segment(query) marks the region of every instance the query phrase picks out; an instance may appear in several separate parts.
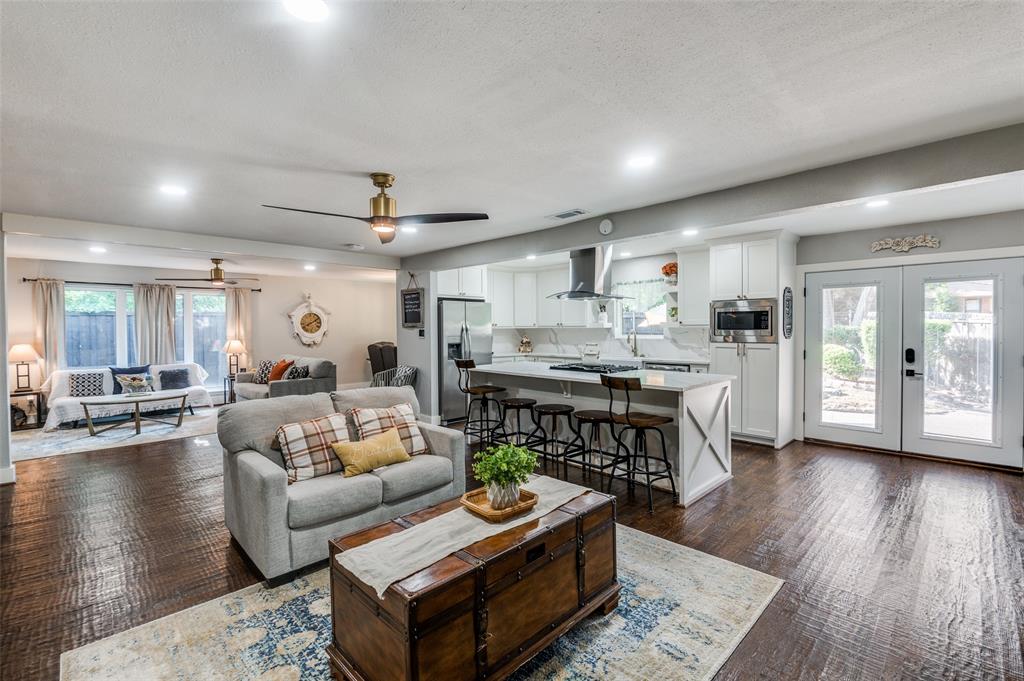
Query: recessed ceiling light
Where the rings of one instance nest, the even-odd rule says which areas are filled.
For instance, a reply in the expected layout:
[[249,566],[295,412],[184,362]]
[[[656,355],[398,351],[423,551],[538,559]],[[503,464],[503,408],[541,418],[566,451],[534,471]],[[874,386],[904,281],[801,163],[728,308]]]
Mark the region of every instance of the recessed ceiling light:
[[687,228],[682,231],[682,236],[694,236],[698,234],[699,230],[695,228]]
[[172,196],[184,196],[188,193],[187,189],[179,185],[165,184],[160,186],[160,191],[164,194]]
[[106,253],[107,249],[101,246],[90,246],[89,249],[90,252],[99,254]]
[[632,255],[631,252],[624,252],[620,254],[623,257],[629,257]]
[[319,22],[325,20],[329,13],[329,9],[326,3],[322,0],[282,0],[287,11],[294,16],[304,21],[311,22]]
[[317,269],[315,265],[311,264],[307,264],[303,267],[305,271],[314,271]]
[[356,251],[361,251],[365,250],[365,246],[361,244],[357,243],[348,243],[343,245],[343,247],[349,250]]
[[418,230],[418,228],[414,226],[405,226],[400,229],[404,233],[416,233]]
[[885,199],[879,199],[870,201],[865,204],[867,208],[880,208],[889,205],[889,200]]
[[536,259],[537,256],[534,254],[530,254],[526,256],[527,261],[528,260],[532,260]]
[[655,157],[650,154],[638,154],[629,158],[626,163],[627,170],[643,170],[648,169],[654,166],[656,161]]

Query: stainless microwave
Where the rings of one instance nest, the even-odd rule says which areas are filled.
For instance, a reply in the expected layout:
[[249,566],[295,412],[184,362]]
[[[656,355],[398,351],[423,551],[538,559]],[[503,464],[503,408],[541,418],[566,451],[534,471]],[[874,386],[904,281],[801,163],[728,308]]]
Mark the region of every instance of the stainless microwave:
[[744,299],[715,301],[711,302],[711,318],[710,322],[712,342],[738,343],[777,343],[777,298],[769,299]]

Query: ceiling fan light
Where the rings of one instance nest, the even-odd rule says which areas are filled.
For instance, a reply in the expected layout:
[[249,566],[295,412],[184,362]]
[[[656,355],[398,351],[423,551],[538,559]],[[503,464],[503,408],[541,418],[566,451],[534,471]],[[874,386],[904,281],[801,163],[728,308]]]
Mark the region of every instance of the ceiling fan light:
[[380,222],[375,222],[371,223],[371,229],[378,233],[391,233],[395,232],[395,225],[389,222],[382,221]]

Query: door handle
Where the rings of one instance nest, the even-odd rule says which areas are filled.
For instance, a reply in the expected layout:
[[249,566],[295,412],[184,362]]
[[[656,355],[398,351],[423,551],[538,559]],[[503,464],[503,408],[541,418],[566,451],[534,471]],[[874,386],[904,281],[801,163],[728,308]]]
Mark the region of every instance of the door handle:
[[918,372],[913,369],[905,369],[905,376],[912,378],[925,375],[923,372]]

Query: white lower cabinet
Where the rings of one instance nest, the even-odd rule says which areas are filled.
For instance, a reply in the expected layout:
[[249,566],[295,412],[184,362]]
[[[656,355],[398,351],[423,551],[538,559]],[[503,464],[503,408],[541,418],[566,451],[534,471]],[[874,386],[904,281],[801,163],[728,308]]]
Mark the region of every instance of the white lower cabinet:
[[774,344],[752,344],[712,343],[711,348],[711,372],[736,376],[732,383],[731,416],[731,432],[767,439],[775,439],[778,429],[778,346]]

